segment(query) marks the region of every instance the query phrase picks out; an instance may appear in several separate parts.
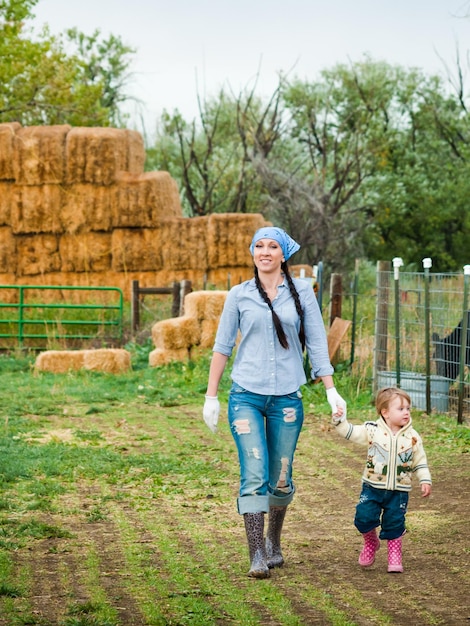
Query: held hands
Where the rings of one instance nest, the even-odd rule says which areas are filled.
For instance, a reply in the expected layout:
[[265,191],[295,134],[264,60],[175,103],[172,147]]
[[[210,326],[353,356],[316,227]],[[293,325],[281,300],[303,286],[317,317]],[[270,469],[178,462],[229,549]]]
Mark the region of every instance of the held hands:
[[217,396],[207,396],[206,394],[203,410],[203,417],[206,424],[213,433],[216,433],[217,429],[217,425],[220,411],[220,403]]
[[331,407],[332,411],[332,420],[334,424],[338,424],[346,419],[347,409],[346,401],[340,396],[335,387],[332,387],[327,389],[326,388],[327,400]]

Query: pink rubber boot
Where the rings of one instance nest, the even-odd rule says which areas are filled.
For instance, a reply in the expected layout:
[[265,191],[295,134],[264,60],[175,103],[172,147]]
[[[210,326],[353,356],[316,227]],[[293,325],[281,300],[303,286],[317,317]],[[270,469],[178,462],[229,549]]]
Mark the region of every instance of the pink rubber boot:
[[377,536],[375,528],[367,533],[363,533],[364,542],[364,546],[359,556],[359,564],[363,567],[369,567],[374,563],[375,559],[375,554],[380,547],[380,542]]
[[399,573],[403,572],[402,559],[402,537],[400,537],[392,540],[388,540],[388,573]]

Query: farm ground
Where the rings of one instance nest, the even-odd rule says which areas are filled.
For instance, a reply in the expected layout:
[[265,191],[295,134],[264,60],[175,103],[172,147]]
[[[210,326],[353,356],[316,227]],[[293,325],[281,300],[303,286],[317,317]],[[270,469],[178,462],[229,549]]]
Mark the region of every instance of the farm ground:
[[[134,470],[136,478],[115,482],[104,475],[93,480],[82,479],[59,497],[53,510],[33,514],[52,526],[66,529],[66,535],[37,539],[15,551],[13,558],[17,579],[29,579],[27,597],[15,599],[0,597],[0,625],[39,624],[44,626],[117,624],[126,626],[205,624],[230,625],[260,624],[272,626],[293,625],[459,625],[470,624],[470,455],[465,453],[447,458],[429,458],[434,480],[433,495],[424,501],[415,487],[410,499],[407,534],[404,540],[404,574],[386,573],[386,545],[381,546],[373,566],[365,571],[356,563],[362,542],[352,524],[365,451],[341,439],[329,428],[327,419],[307,415],[295,463],[297,494],[285,521],[284,544],[285,566],[272,572],[271,578],[262,582],[247,578],[248,560],[242,521],[234,508],[237,485],[237,460],[228,429],[223,424],[216,438],[200,424],[200,407],[170,407],[157,420],[147,405],[132,407],[139,417],[136,423],[99,414],[93,416],[93,430],[99,431],[105,443],[124,454],[151,455],[158,449],[192,458],[195,466],[204,459],[207,480],[195,471],[194,478],[162,472],[160,476],[145,475],[140,481],[138,468]],[[34,445],[44,445],[51,441],[64,448],[74,442],[74,428],[86,429],[88,418],[76,411],[72,428],[64,428],[64,416],[50,416],[42,425],[43,440],[36,438]],[[114,621],[86,621],[87,610],[96,602],[106,603],[114,610]],[[205,608],[199,612],[194,607],[199,599]],[[426,441],[423,418],[419,429]],[[0,511],[4,522],[9,512]]]

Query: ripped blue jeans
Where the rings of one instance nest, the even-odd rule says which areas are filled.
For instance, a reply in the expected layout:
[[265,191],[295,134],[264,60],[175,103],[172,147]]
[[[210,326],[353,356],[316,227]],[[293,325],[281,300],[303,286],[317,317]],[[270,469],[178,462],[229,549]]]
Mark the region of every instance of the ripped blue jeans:
[[295,488],[292,478],[292,465],[298,439],[303,423],[304,415],[301,390],[291,394],[282,396],[268,396],[252,393],[233,382],[229,397],[228,408],[228,419],[232,434],[237,447],[240,466],[240,487],[237,505],[239,514],[263,512],[268,512],[270,506],[287,506],[293,499]]

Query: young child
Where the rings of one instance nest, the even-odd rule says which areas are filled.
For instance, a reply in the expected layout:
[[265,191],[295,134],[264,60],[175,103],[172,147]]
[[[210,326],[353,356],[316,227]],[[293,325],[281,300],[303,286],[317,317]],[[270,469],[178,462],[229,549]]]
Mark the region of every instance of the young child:
[[[359,557],[359,564],[363,567],[371,566],[374,562],[376,553],[380,546],[379,538],[388,541],[388,573],[403,572],[402,559],[402,537],[405,532],[405,518],[413,474],[415,474],[421,486],[422,497],[430,496],[432,482],[422,441],[418,433],[413,429],[410,411],[410,397],[406,392],[398,388],[383,388],[376,394],[376,409],[380,419],[376,421],[368,421],[361,425],[352,425],[347,421],[345,412],[341,409],[333,416],[333,422],[339,434],[354,442],[368,445],[367,461],[362,477],[362,489],[356,509],[354,524],[364,538],[364,545]],[[380,534],[377,538],[376,527],[381,526]]]

